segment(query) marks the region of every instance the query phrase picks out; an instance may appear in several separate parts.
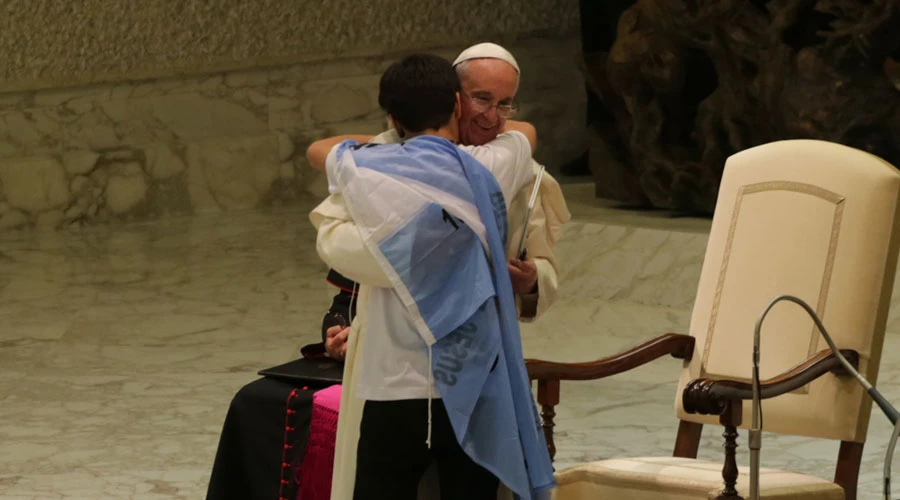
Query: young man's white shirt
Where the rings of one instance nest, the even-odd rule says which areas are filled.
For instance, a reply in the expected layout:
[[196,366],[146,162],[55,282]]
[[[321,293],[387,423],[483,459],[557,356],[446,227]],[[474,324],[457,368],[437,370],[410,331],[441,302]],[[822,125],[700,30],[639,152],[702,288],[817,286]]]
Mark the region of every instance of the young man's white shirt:
[[[342,245],[344,250],[361,247],[363,255],[345,255],[338,260],[317,241],[320,255],[326,263],[347,278],[372,287],[369,292],[366,310],[367,345],[365,354],[357,360],[357,395],[360,399],[377,401],[432,398],[439,397],[431,379],[426,343],[419,335],[408,312],[385,277],[373,278],[374,269],[381,272],[378,264],[362,243],[358,231],[343,231],[338,238],[330,231],[328,238],[336,239],[333,243]],[[497,179],[508,208],[513,196],[533,180],[533,175],[530,143],[524,135],[518,132],[508,132],[498,136],[494,141],[482,146],[459,146],[462,150],[471,155],[489,170]],[[335,162],[333,151],[328,157],[328,162]],[[359,243],[348,241],[355,237],[360,239]]]

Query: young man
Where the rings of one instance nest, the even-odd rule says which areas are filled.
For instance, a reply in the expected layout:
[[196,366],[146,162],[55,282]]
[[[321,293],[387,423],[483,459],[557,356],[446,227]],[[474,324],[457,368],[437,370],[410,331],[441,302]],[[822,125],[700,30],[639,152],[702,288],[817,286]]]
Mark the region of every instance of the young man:
[[415,499],[420,476],[434,459],[439,464],[441,498],[495,499],[499,480],[524,497],[552,485],[552,473],[524,370],[505,249],[507,200],[532,180],[531,154],[535,140],[533,128],[524,127],[530,138],[519,132],[504,133],[486,146],[457,148],[460,99],[458,78],[450,63],[432,55],[413,55],[390,67],[381,78],[379,101],[406,142],[390,145],[339,144],[341,137],[312,144],[306,154],[314,167],[326,166],[332,195],[310,215],[318,231],[317,248],[322,259],[339,273],[360,284],[359,311],[367,317],[366,347],[361,352],[355,386],[344,387],[366,401],[360,428],[354,498]]
[[[542,177],[536,203],[526,226],[525,218],[534,183],[528,184],[507,201],[508,214],[507,259],[519,313],[519,320],[525,322],[534,321],[547,311],[556,300],[558,284],[558,267],[554,253],[555,244],[561,234],[562,226],[571,218],[559,185],[546,171]],[[461,84],[459,137],[461,145],[485,145],[503,132],[522,125],[511,120],[516,110],[515,102],[521,71],[515,57],[505,48],[493,43],[479,43],[462,51],[453,63]],[[359,426],[365,402],[354,397],[355,391],[347,390],[342,399],[335,455],[331,500],[350,500],[353,494]],[[332,327],[326,333],[326,346],[331,356],[345,360],[344,387],[355,387],[358,375],[354,360],[365,355],[364,344],[367,330],[364,309],[358,317],[355,313],[352,328]],[[424,477],[419,499],[426,500],[437,497],[437,478],[435,466]],[[378,143],[399,143],[403,140],[393,128],[368,141]],[[524,231],[527,259],[520,259],[516,248]],[[536,175],[542,167],[532,160],[532,168]],[[499,496],[506,499],[509,493],[505,487]],[[528,285],[534,281],[536,270],[537,286]],[[480,130],[489,130],[491,134],[482,134]]]
[[[554,251],[555,244],[561,233],[561,227],[571,218],[559,185],[548,172],[544,172],[535,205],[526,227],[522,225],[534,185],[527,185],[517,193],[509,203],[509,267],[520,315],[520,321],[531,322],[543,315],[556,300],[558,285],[558,266]],[[511,121],[518,110],[516,99],[521,73],[517,60],[508,50],[497,44],[485,42],[476,44],[462,51],[453,63],[461,82],[461,116],[459,122],[459,144],[476,146],[486,144],[506,130],[517,130],[522,124]],[[344,360],[350,328],[335,327],[328,330],[324,339],[329,356]],[[398,143],[402,141],[395,129],[390,129],[368,141],[379,143]],[[521,260],[515,249],[522,233],[526,232],[525,245],[527,257]],[[538,163],[531,162],[536,173],[542,168]]]

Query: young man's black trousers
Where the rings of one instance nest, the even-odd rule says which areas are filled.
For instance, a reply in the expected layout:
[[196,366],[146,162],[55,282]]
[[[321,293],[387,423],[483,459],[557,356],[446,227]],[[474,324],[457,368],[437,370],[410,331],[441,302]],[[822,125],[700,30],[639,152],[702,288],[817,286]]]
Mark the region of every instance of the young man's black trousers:
[[426,443],[428,425],[427,418],[428,401],[423,399],[392,401],[366,401],[363,412],[358,447],[354,500],[416,500],[419,482],[432,460],[437,462],[440,485],[441,500],[496,500],[499,481],[495,476],[471,460],[458,443],[441,399],[432,399],[432,441],[430,450]]

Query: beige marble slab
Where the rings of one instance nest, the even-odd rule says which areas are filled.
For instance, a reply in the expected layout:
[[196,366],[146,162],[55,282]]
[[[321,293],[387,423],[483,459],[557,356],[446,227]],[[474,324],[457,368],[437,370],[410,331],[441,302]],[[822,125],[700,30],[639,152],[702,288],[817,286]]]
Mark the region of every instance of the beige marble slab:
[[[225,411],[236,389],[255,379],[256,370],[293,358],[301,345],[317,340],[320,318],[334,290],[323,282],[325,268],[316,256],[306,205],[292,209],[201,215],[140,224],[99,226],[61,232],[9,232],[0,234],[0,499],[203,499]],[[525,356],[580,362],[614,353],[665,331],[687,331],[692,297],[705,244],[703,232],[643,225],[618,225],[598,213],[593,220],[575,218],[559,248],[563,272],[563,297],[542,320],[522,327]],[[670,454],[676,432],[673,406],[680,361],[667,358],[607,381],[564,383],[557,421],[558,468],[607,457]],[[765,435],[762,463],[828,477],[833,469],[837,443]],[[890,428],[876,412],[865,454],[860,498],[876,498],[884,447]],[[900,329],[893,323],[886,343],[880,387],[890,399],[900,402]],[[721,429],[709,428],[704,431],[702,458],[721,459]],[[747,464],[746,448],[741,449],[739,461]]]

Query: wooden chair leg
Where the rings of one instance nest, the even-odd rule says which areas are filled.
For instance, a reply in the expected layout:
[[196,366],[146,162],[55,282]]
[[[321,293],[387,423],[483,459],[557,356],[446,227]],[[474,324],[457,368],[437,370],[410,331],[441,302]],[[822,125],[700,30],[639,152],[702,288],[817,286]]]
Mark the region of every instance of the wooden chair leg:
[[835,473],[834,482],[844,488],[845,500],[856,500],[859,473],[861,464],[864,443],[842,441],[840,447]]
[[702,434],[703,424],[680,420],[673,456],[675,457],[696,459],[698,454]]
[[737,427],[742,423],[742,405],[740,400],[730,403],[725,411],[720,417],[720,422],[725,428],[723,435],[725,439],[724,447],[725,449],[725,460],[722,474],[724,482],[724,488],[717,498],[717,500],[744,500],[739,495],[736,489],[736,484],[739,473],[736,461],[737,438],[738,436]]
[[547,444],[550,457],[552,462],[555,457],[556,449],[554,441],[553,430],[555,426],[555,406],[559,404],[560,400],[560,380],[545,380],[538,380],[538,389],[537,400],[541,407],[542,426]]

